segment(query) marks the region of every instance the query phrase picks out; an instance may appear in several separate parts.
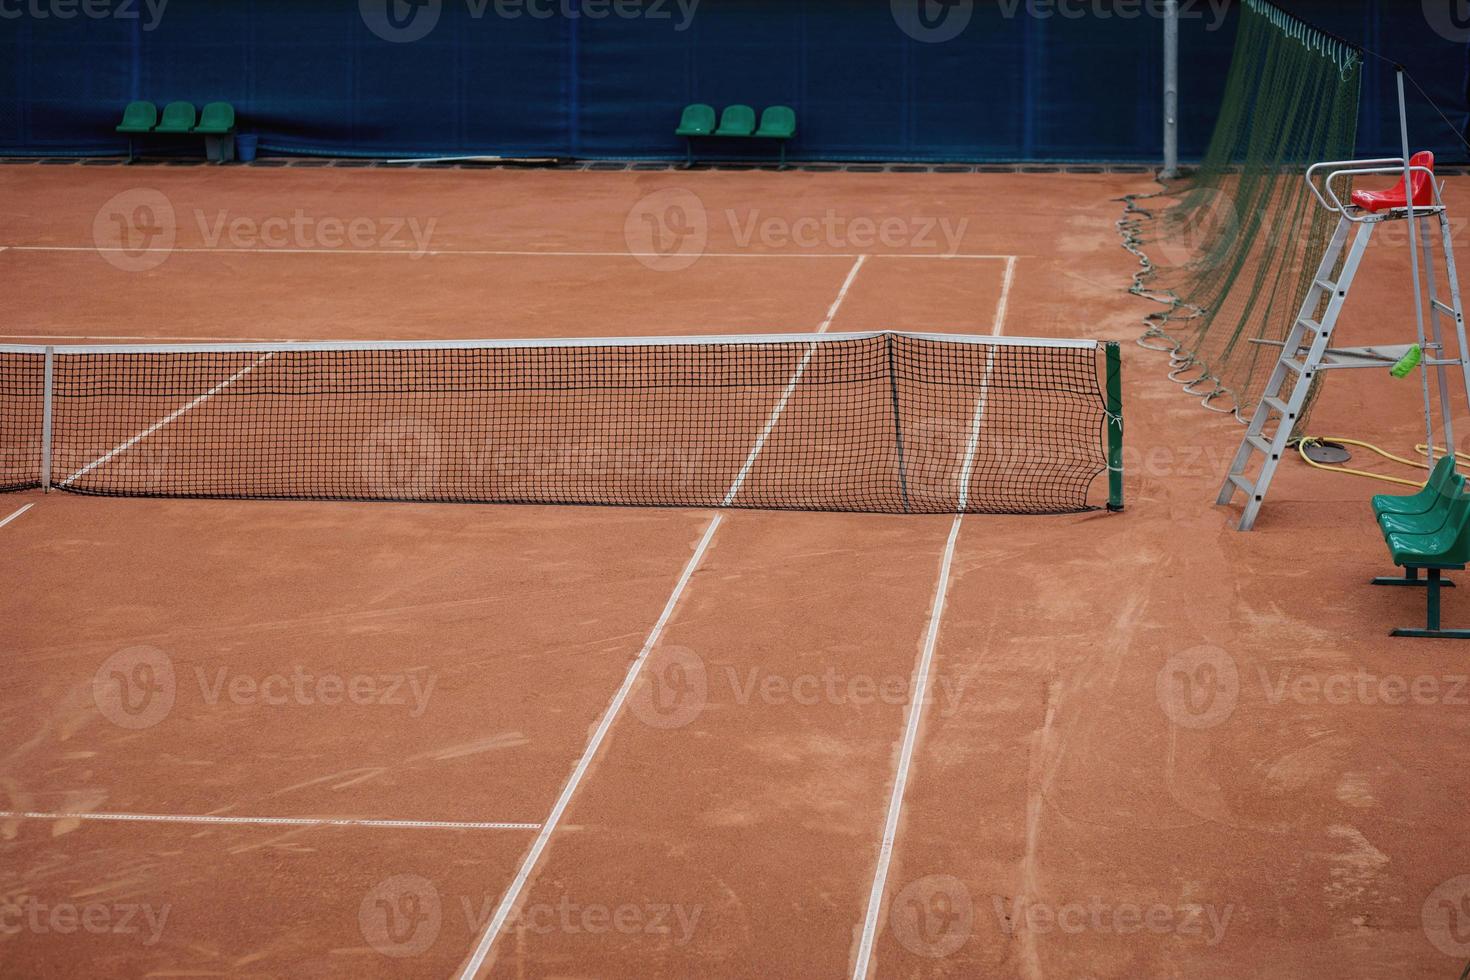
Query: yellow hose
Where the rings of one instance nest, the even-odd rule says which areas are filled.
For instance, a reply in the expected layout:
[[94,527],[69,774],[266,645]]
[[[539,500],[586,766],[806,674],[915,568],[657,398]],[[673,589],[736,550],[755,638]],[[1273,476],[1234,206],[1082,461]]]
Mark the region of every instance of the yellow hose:
[[[1402,457],[1367,442],[1339,437],[1304,437],[1298,441],[1298,453],[1308,465],[1325,470],[1364,477],[1422,489],[1426,481],[1417,481],[1374,473],[1347,467],[1320,463],[1309,458],[1305,451],[1308,445],[1327,443],[1355,446],[1366,449],[1382,457],[1395,462],[1425,470],[1429,469],[1427,462]],[[1470,464],[1470,454],[1456,452],[1455,457],[1458,464]],[[1425,443],[1414,446],[1416,452],[1427,458],[1428,452]],[[1446,451],[1436,446],[1435,455],[1442,455]]]

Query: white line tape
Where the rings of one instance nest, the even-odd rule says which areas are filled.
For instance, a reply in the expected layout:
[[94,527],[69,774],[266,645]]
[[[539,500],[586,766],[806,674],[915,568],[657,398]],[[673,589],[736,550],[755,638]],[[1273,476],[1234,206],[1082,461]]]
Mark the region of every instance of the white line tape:
[[546,819],[512,882],[503,896],[461,974],[467,980],[474,977],[484,963],[496,937],[506,922],[559,821],[621,709],[674,610],[679,599],[701,561],[723,517],[717,513],[710,522],[678,580],[675,587],[639,653],[627,671],[623,682],[590,738],[572,774]]
[[401,829],[527,830],[539,829],[540,825],[536,823],[372,819],[362,818],[260,817],[217,815],[115,813],[84,812],[0,811],[0,819],[75,820],[162,823],[281,826],[326,826]]
[[0,527],[7,525],[18,518],[34,506],[34,503],[27,503],[4,518],[0,520]]
[[[817,341],[812,341],[800,361],[746,459],[723,500],[722,506],[729,507],[743,484],[806,369],[818,345]],[[826,334],[866,257],[861,255],[854,262],[818,330],[817,334]]]
[[[923,708],[927,704],[930,675],[949,584],[954,553],[968,500],[970,478],[987,401],[996,348],[989,348],[959,481],[959,512],[954,516],[945,545],[924,643],[915,671],[914,693],[909,705],[902,744],[860,941],[852,975],[853,980],[867,980],[905,793],[911,770]],[[991,334],[998,338],[1003,330],[1008,293],[1013,279],[1014,263],[1008,262]]]
[[250,373],[267,360],[275,356],[275,352],[269,352],[249,365],[147,428],[137,433],[102,456],[87,464],[60,482],[58,486],[65,487],[158,431]]

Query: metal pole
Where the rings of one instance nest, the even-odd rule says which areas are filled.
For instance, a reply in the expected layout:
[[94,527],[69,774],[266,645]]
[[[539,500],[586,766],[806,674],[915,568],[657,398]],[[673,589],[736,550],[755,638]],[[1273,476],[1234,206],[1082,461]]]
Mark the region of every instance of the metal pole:
[[[1403,66],[1396,66],[1396,71],[1402,150],[1404,162],[1404,185],[1407,210],[1406,215],[1409,231],[1409,244],[1413,282],[1413,301],[1416,320],[1417,340],[1422,351],[1426,342],[1414,199],[1407,121]],[[1434,435],[1433,412],[1427,366],[1421,369],[1425,416],[1427,465],[1434,466]],[[1442,359],[1442,351],[1434,351],[1434,359]],[[1442,367],[1438,373],[1442,383]]]
[[1178,0],[1166,0],[1164,7],[1164,58],[1163,151],[1164,161],[1161,177],[1170,179],[1178,175],[1178,65],[1179,9]]
[[1105,344],[1105,380],[1106,404],[1107,453],[1109,476],[1109,493],[1107,509],[1115,512],[1124,510],[1123,459],[1123,420],[1120,349],[1116,340]]

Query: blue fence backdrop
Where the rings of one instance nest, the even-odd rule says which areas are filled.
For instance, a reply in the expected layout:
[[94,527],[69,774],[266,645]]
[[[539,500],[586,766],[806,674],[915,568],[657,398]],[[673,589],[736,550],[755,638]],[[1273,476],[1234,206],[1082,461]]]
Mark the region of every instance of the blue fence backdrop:
[[[129,99],[233,102],[245,130],[271,150],[342,155],[425,155],[463,153],[629,158],[679,157],[684,145],[672,133],[680,107],[689,102],[791,105],[799,113],[800,133],[791,155],[808,159],[1020,160],[1158,160],[1161,150],[1161,29],[1156,0],[110,0],[0,0],[0,153],[116,153],[124,144],[111,130]],[[1451,127],[1417,101],[1412,116],[1414,141],[1453,161],[1467,158],[1455,131],[1466,126],[1468,24],[1455,20],[1457,1],[1426,0],[1284,0],[1295,12],[1408,65],[1450,117]],[[1183,0],[1181,138],[1184,158],[1199,156],[1211,128],[1234,37],[1234,8],[1227,0]],[[1398,149],[1391,69],[1369,60],[1359,150],[1374,154]]]

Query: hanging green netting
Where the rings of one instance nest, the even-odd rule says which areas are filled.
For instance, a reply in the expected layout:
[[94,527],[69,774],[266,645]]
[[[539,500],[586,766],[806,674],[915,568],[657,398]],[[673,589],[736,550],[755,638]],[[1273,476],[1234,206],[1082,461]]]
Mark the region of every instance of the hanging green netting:
[[1226,91],[1205,159],[1190,176],[1166,181],[1160,193],[1130,196],[1120,227],[1126,247],[1141,260],[1131,291],[1167,307],[1151,315],[1140,345],[1166,351],[1171,355],[1170,377],[1213,409],[1242,415],[1253,409],[1280,350],[1251,340],[1284,340],[1299,309],[1335,223],[1335,215],[1313,204],[1302,177],[1308,164],[1352,157],[1358,113],[1362,51],[1305,23],[1264,0],[1243,0]]

